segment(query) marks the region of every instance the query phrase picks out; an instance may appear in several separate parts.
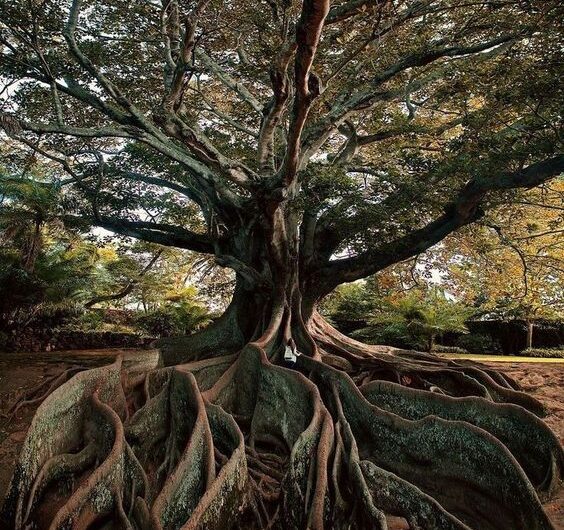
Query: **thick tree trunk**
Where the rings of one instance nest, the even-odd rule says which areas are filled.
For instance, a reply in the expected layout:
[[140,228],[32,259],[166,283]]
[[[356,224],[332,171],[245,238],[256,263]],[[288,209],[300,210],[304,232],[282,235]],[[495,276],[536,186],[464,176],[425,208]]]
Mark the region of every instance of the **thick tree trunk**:
[[305,277],[300,257],[299,218],[287,205],[270,207],[265,199],[264,209],[242,225],[236,235],[223,243],[217,250],[217,263],[233,267],[237,274],[236,285],[231,303],[223,316],[202,332],[191,337],[166,339],[160,340],[157,344],[162,351],[166,365],[221,355],[228,351],[233,351],[254,340],[260,340],[270,359],[275,361],[280,359],[281,352],[287,344],[294,343],[299,351],[309,355],[315,355],[316,347],[308,331],[308,324],[313,315],[320,295],[307,292]]
[[[509,379],[482,366],[445,360],[432,355],[359,343],[338,332],[315,311],[317,299],[301,266],[297,221],[291,212],[276,208],[228,243],[238,269],[236,292],[226,313],[205,331],[185,339],[160,343],[166,368],[148,371],[143,367],[123,369],[119,360],[113,365],[90,370],[65,372],[13,407],[14,415],[23,404],[42,401],[24,444],[3,510],[4,525],[14,529],[117,528],[149,530],[181,529],[349,529],[386,529],[389,516],[400,516],[411,529],[455,530],[548,530],[552,527],[538,500],[554,492],[562,476],[564,458],[559,442],[539,418],[544,408]],[[288,345],[298,352],[297,362],[284,362],[284,351]]]

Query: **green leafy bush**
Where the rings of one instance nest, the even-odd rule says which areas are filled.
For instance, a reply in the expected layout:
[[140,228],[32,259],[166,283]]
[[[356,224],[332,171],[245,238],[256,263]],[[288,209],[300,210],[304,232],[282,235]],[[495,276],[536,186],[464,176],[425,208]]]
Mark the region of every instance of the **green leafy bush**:
[[360,283],[353,283],[340,286],[332,293],[323,300],[320,306],[320,312],[331,322],[344,332],[351,332],[354,330],[365,327],[367,323],[367,319],[376,308],[374,296],[369,292],[364,284]]
[[550,348],[531,348],[523,350],[519,354],[519,356],[535,357],[540,358],[564,358],[564,349]]
[[103,326],[104,322],[103,314],[101,312],[93,311],[84,311],[79,317],[76,321],[76,328],[85,331],[94,331],[99,329]]
[[466,331],[465,321],[471,316],[473,309],[448,299],[444,292],[437,288],[426,291],[416,291],[398,296],[392,296],[381,299],[371,313],[368,322],[368,326],[356,332],[355,337],[369,342],[387,344],[400,347],[431,351],[434,349],[435,341],[445,333],[454,332],[462,333]]
[[433,352],[436,353],[450,353],[465,354],[470,353],[466,349],[459,347],[455,346],[435,345],[433,348]]
[[174,335],[188,335],[200,329],[206,325],[211,321],[211,316],[206,307],[196,303],[184,302],[176,304],[169,304],[157,309],[141,315],[136,320],[136,325],[151,336],[155,336],[164,337]]
[[456,341],[458,347],[472,354],[482,354],[501,353],[501,346],[499,342],[487,334],[473,333],[461,335]]
[[352,337],[370,344],[384,344],[400,348],[409,349],[422,350],[427,347],[426,340],[422,337],[413,333],[413,331],[405,322],[391,322],[389,323],[375,323],[369,326],[355,331],[350,334]]

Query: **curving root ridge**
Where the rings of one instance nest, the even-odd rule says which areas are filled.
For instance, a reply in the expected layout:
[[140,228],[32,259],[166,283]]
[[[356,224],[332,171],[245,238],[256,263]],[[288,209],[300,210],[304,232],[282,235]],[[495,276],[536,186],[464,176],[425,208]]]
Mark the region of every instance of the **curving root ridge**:
[[68,373],[47,383],[33,399],[43,399],[30,428],[12,479],[2,512],[5,527],[19,530],[108,529],[143,530],[244,528],[249,529],[386,529],[391,516],[402,518],[407,529],[466,530],[546,530],[552,527],[539,501],[551,495],[560,484],[564,462],[561,444],[538,417],[544,411],[537,401],[519,391],[516,383],[500,374],[472,364],[460,364],[413,352],[366,351],[336,335],[322,343],[317,358],[300,356],[294,369],[275,366],[258,343],[251,343],[238,354],[140,373],[123,369],[120,358],[110,366]]

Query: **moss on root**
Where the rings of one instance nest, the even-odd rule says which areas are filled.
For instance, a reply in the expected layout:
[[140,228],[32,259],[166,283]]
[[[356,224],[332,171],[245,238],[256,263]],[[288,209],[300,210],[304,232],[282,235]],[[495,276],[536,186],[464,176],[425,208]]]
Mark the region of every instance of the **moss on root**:
[[316,359],[301,355],[294,369],[274,365],[258,343],[248,345],[238,354],[143,372],[117,362],[110,366],[81,371],[47,397],[37,411],[16,467],[2,513],[5,528],[63,529],[96,527],[150,530],[170,529],[281,528],[309,529],[386,528],[389,515],[403,517],[411,529],[462,530],[547,530],[552,527],[538,499],[550,496],[560,484],[564,459],[559,442],[535,413],[540,412],[536,402],[517,390],[517,385],[501,375],[473,365],[457,365],[415,352],[363,352],[355,345],[346,359],[336,351],[348,347],[340,336],[331,340],[332,353],[322,349]]

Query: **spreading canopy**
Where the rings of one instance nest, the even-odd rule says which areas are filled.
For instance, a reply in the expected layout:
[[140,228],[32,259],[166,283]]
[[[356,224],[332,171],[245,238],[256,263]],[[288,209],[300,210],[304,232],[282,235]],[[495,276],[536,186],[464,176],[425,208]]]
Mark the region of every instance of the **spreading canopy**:
[[343,282],[358,279],[422,252],[462,226],[479,219],[490,205],[514,199],[515,190],[541,185],[562,172],[561,117],[562,87],[556,83],[562,51],[557,21],[562,14],[559,1],[384,1],[224,2],[217,0],[190,2],[60,1],[24,2],[3,0],[1,29],[3,97],[1,121],[6,132],[51,165],[48,177],[62,180],[73,200],[65,215],[68,223],[82,219],[111,231],[157,243],[216,255],[217,260],[259,286],[265,275],[232,240],[268,209],[291,208],[299,216],[301,273],[321,296]]

